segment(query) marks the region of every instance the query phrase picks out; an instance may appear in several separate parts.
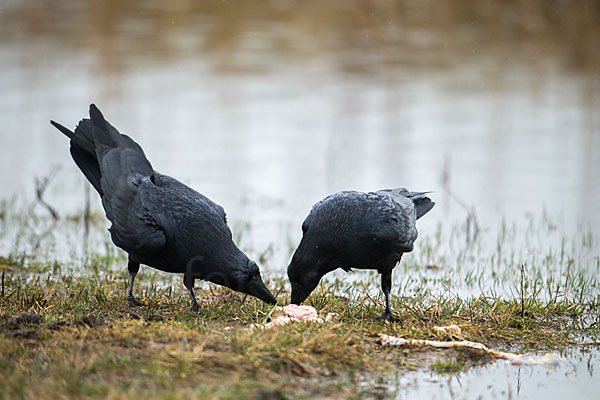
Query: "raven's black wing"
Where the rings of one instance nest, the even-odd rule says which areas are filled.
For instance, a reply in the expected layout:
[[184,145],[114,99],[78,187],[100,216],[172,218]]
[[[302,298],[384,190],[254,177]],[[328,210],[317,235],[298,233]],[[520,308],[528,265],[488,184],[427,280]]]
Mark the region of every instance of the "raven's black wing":
[[227,222],[226,214],[222,206],[218,205],[208,198],[200,193],[174,178],[167,175],[164,175],[154,171],[151,179],[154,184],[160,187],[168,188],[179,194],[183,198],[185,198],[191,201],[201,202],[203,206],[207,206],[212,211],[221,217],[226,224]]
[[125,250],[136,254],[151,255],[162,249],[166,243],[166,237],[165,233],[166,223],[165,213],[161,203],[155,200],[161,195],[160,189],[153,184],[148,177],[137,175],[123,175],[113,187],[110,198],[103,198],[103,203],[109,219],[112,223],[110,231],[114,243]]
[[95,150],[100,171],[100,183],[102,203],[107,217],[112,223],[110,230],[113,241],[116,245],[129,252],[140,254],[151,254],[160,250],[166,243],[164,214],[160,200],[160,190],[149,180],[153,173],[152,167],[140,146],[127,136],[121,134],[106,121],[98,109],[93,104],[90,108],[90,113]]
[[405,197],[393,197],[376,193],[374,194],[368,194],[377,197],[375,211],[378,217],[377,231],[373,233],[375,238],[393,249],[398,254],[412,251],[414,243],[417,237],[416,221],[417,217],[416,210],[412,201]]

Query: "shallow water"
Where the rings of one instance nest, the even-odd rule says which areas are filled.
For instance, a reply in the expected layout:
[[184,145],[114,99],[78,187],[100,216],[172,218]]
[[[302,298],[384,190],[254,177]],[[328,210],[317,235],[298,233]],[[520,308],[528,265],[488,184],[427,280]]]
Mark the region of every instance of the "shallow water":
[[[371,190],[399,186],[433,191],[437,207],[418,224],[423,239],[414,255],[405,259],[394,279],[409,294],[423,286],[464,295],[477,295],[481,290],[510,295],[515,275],[508,258],[491,260],[483,250],[457,256],[462,251],[450,228],[463,222],[472,207],[486,238],[485,250],[502,243],[519,258],[525,250],[540,274],[564,276],[570,257],[561,258],[561,242],[577,261],[572,268],[588,277],[598,276],[598,239],[578,251],[588,231],[597,237],[600,224],[600,25],[598,2],[423,2],[317,1],[233,2],[144,1],[2,1],[0,12],[0,198],[34,199],[34,177],[44,177],[54,166],[60,167],[44,198],[65,217],[82,211],[86,182],[69,157],[67,141],[47,123],[52,118],[70,127],[87,114],[88,103],[95,102],[115,126],[137,139],[156,169],[186,182],[225,207],[233,229],[252,258],[266,255],[265,269],[272,275],[281,275],[300,236],[300,225],[313,203],[328,194],[343,189]],[[397,398],[531,398],[556,398],[575,392],[592,396],[598,389],[592,374],[598,363],[598,351],[593,349],[590,369],[584,355],[571,355],[567,364],[551,371],[538,367],[521,369],[499,363],[445,379],[420,372],[399,376],[397,383],[386,383]],[[76,258],[85,253],[79,230],[70,228],[54,232],[43,251],[46,257]],[[2,254],[15,250],[16,223],[4,223],[0,238]],[[101,230],[91,238],[91,248],[103,252],[108,238]],[[547,221],[532,235],[528,234],[531,219]],[[444,242],[434,240],[438,224],[444,227]],[[433,262],[442,269],[423,270],[417,267]],[[427,246],[438,249],[434,260],[426,255]],[[508,223],[504,238],[499,238],[503,220]],[[92,194],[94,210],[100,210],[99,200]],[[496,282],[488,269],[499,270]]]
[[579,398],[595,398],[598,394],[598,379],[595,375],[600,365],[600,352],[596,349],[577,348],[568,351],[565,355],[569,359],[554,367],[538,366],[512,366],[510,362],[502,361],[456,374],[437,374],[432,372],[420,371],[399,374],[380,379],[376,382],[365,382],[365,386],[375,387],[386,398],[405,399],[409,398],[428,399],[505,399],[522,398],[563,399],[576,393]]
[[443,182],[467,207],[474,207],[482,224],[496,227],[503,217],[511,221],[544,211],[562,220],[561,231],[574,232],[582,222],[596,229],[600,224],[600,113],[600,27],[597,4],[590,2],[557,5],[452,3],[432,8],[421,1],[382,5],[369,2],[277,2],[258,5],[231,3],[147,2],[6,2],[0,5],[0,124],[0,197],[33,198],[33,176],[45,176],[53,165],[61,167],[45,197],[63,214],[82,210],[85,182],[68,154],[67,140],[47,123],[51,118],[70,126],[86,115],[88,103],[97,102],[110,121],[140,142],[157,170],[180,178],[224,206],[233,225],[250,225],[247,245],[261,251],[271,246],[284,265],[288,247],[298,242],[301,223],[313,203],[330,193],[344,189],[370,190],[398,186],[434,191],[438,206],[420,224],[421,232],[430,233],[439,222],[463,221],[467,212],[445,192]]

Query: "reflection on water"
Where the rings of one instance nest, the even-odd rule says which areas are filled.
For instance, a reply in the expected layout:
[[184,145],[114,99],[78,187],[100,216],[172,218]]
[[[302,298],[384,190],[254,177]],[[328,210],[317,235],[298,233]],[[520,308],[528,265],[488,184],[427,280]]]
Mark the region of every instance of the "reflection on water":
[[[384,393],[385,398],[403,399],[407,398],[430,399],[495,399],[538,398],[551,400],[568,398],[576,393],[578,398],[597,398],[599,386],[595,373],[600,364],[600,353],[597,349],[576,348],[568,351],[568,360],[556,368],[536,367],[520,367],[512,365],[508,362],[500,362],[479,368],[475,368],[463,373],[443,375],[421,371],[403,373],[379,381],[375,386]],[[366,385],[373,386],[373,382],[367,382]]]

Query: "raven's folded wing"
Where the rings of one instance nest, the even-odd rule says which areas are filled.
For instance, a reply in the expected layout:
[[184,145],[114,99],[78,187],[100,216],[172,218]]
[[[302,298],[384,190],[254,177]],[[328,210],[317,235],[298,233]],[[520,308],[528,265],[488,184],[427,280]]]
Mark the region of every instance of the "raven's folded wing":
[[103,198],[104,206],[107,212],[107,216],[112,223],[110,230],[114,244],[130,252],[146,255],[150,255],[161,250],[166,245],[165,226],[166,218],[160,204],[154,200],[160,196],[159,189],[152,183],[148,177],[140,175],[121,175],[116,184],[111,188],[110,197]]
[[226,214],[222,206],[218,205],[208,198],[195,190],[174,178],[167,175],[164,175],[154,171],[151,178],[152,182],[157,186],[171,189],[179,193],[184,197],[198,201],[200,201],[222,218],[225,223],[227,223]]

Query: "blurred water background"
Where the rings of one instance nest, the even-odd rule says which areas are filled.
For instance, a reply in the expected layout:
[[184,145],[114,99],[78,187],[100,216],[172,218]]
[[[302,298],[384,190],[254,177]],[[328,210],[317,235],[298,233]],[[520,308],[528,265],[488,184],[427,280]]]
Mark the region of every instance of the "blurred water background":
[[[72,127],[87,113],[89,103],[95,102],[114,125],[138,141],[157,170],[180,179],[224,206],[239,245],[273,275],[281,276],[301,235],[300,225],[314,202],[333,192],[346,189],[371,190],[402,185],[414,190],[432,190],[437,207],[418,223],[422,239],[404,264],[407,273],[395,278],[413,279],[430,288],[432,283],[410,273],[428,263],[433,267],[424,277],[437,276],[438,285],[451,280],[463,296],[491,290],[508,295],[513,286],[498,288],[497,281],[512,282],[516,257],[531,256],[531,265],[546,259],[542,276],[565,272],[571,259],[586,279],[599,273],[600,173],[600,5],[594,1],[432,2],[316,1],[230,2],[40,1],[2,1],[0,8],[0,152],[0,199],[13,199],[13,204],[33,204],[36,215],[49,215],[35,200],[35,179],[51,176],[44,198],[63,218],[82,214],[91,188],[69,156],[67,139],[48,124],[51,118]],[[29,253],[43,246],[46,258],[68,260],[85,257],[89,250],[109,249],[106,219],[100,217],[101,232],[84,240],[80,230],[34,226],[51,240],[34,239],[34,249],[25,246],[23,225],[4,223],[0,235],[1,252]],[[471,237],[474,226],[491,235],[481,240],[478,260],[459,236]],[[91,192],[91,211],[103,215],[98,195]]]
[[[595,1],[486,1],[448,2],[305,1],[241,2],[227,1],[3,1],[0,5],[0,198],[34,198],[34,176],[44,176],[54,165],[60,168],[45,197],[63,215],[83,210],[85,181],[70,158],[66,140],[47,123],[52,118],[70,127],[87,114],[88,103],[96,103],[115,126],[134,137],[144,148],[154,167],[187,183],[224,206],[232,223],[249,227],[249,247],[286,247],[300,239],[300,225],[313,203],[330,193],[345,189],[371,190],[402,185],[417,190],[434,190],[438,207],[420,223],[421,231],[430,231],[440,222],[464,221],[466,210],[449,195],[447,189],[468,208],[474,207],[481,225],[496,225],[503,219],[511,221],[545,213],[560,222],[563,232],[576,232],[583,224],[594,228],[600,225],[600,4]],[[100,204],[94,193],[93,208],[100,211]]]

